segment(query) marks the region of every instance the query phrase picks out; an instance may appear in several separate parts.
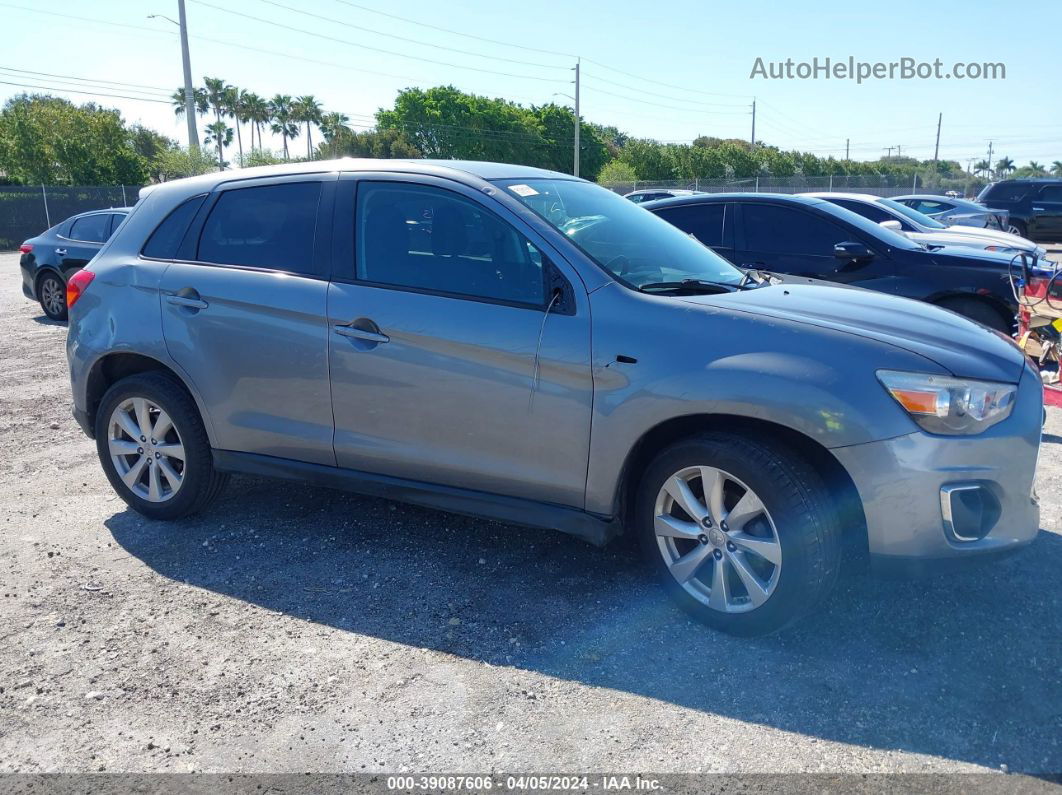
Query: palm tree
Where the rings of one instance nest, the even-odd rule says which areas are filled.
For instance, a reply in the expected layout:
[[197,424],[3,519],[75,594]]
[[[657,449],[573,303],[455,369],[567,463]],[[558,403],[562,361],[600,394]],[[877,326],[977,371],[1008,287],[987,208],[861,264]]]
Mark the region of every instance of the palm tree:
[[246,92],[234,86],[227,86],[224,95],[224,108],[228,116],[234,119],[241,167],[243,163],[243,156],[241,124],[247,121],[247,114],[245,104]]
[[1053,161],[1051,168],[1051,173],[1057,176],[1062,177],[1062,161],[1058,160]]
[[1042,176],[1047,174],[1047,172],[1043,165],[1031,160],[1025,168],[1033,175],[1038,176]]
[[225,112],[225,101],[226,93],[229,87],[223,79],[204,77],[206,99],[209,106],[214,112],[215,118],[215,122],[222,122],[222,116]]
[[285,160],[289,158],[288,142],[289,138],[295,138],[299,133],[299,128],[293,115],[292,97],[288,95],[281,95],[277,94],[269,101],[270,113],[270,128],[272,132],[282,136]]
[[1016,169],[1013,160],[1008,157],[1002,157],[996,164],[996,172],[1005,176]]
[[[171,94],[171,98],[174,110],[175,116],[179,118],[183,116],[186,111],[185,96],[185,89],[181,87]],[[194,110],[198,115],[206,112],[208,107],[206,90],[200,88],[192,88]]]
[[973,165],[973,173],[976,175],[982,175],[991,171],[991,164],[986,160],[982,160]]
[[271,115],[269,103],[259,95],[249,92],[244,95],[244,106],[248,121],[254,125],[252,132],[252,149],[254,149],[254,132],[256,129],[258,136],[258,149],[263,149],[262,130],[262,125],[270,121]]
[[206,125],[207,134],[203,142],[209,144],[214,143],[217,149],[219,169],[224,169],[224,161],[223,152],[225,146],[231,145],[233,138],[233,130],[224,123],[226,122],[220,120]]
[[305,95],[296,98],[292,106],[292,119],[297,122],[305,123],[307,135],[307,158],[312,159],[312,140],[311,125],[315,123],[319,124],[322,118],[322,106],[313,95]]
[[331,112],[322,115],[319,125],[325,139],[331,146],[331,153],[332,157],[337,157],[337,152],[336,145],[339,137],[342,133],[342,131],[348,129],[346,125],[349,121],[349,117],[342,113],[338,112]]

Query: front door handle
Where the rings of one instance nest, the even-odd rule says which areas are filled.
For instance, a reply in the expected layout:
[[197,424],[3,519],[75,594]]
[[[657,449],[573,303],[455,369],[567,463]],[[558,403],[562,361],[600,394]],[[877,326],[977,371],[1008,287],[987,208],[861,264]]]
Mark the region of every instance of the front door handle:
[[66,256],[67,252],[67,249],[61,248],[55,248],[55,253],[60,256]]
[[174,305],[181,306],[197,310],[207,309],[209,303],[197,297],[177,295],[167,295],[167,302]]
[[1036,212],[1042,212],[1046,209],[1043,207],[1034,207],[1036,206],[1032,207],[1032,210]]
[[386,343],[390,341],[389,336],[379,332],[359,328],[349,325],[335,325],[334,328],[337,334],[347,337],[361,340],[378,344]]

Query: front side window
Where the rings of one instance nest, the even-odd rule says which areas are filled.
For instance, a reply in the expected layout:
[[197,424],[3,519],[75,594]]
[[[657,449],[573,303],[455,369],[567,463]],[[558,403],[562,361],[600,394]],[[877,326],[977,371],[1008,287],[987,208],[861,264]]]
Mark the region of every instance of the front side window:
[[358,280],[384,285],[539,306],[545,303],[545,257],[522,235],[504,221],[476,203],[448,190],[423,185],[367,182],[358,185],[355,234],[356,246],[356,275]]
[[71,240],[102,243],[106,241],[109,235],[110,219],[110,214],[96,214],[75,219],[68,235]]
[[314,240],[321,182],[291,182],[279,184],[232,189],[223,192],[210,212],[200,237],[197,257],[199,261],[217,264],[246,266],[308,274],[314,273],[313,262]]
[[978,201],[983,202],[999,201],[1008,202],[1017,202],[1022,200],[1028,192],[1028,185],[1021,183],[1015,183],[1001,182],[991,184],[984,188],[978,196]]
[[709,204],[690,205],[662,208],[656,211],[657,215],[683,231],[694,236],[702,243],[708,246],[719,247],[723,246],[723,228],[726,203],[718,202]]
[[1040,195],[1040,200],[1047,202],[1062,202],[1062,185],[1049,185],[1042,188]]
[[532,178],[519,180],[499,180],[495,183],[540,216],[578,247],[594,262],[627,285],[637,288],[653,283],[695,280],[736,286],[742,282],[743,273],[711,250],[653,213],[602,187],[588,182],[573,180]]
[[800,255],[833,256],[833,246],[851,237],[841,227],[811,213],[784,206],[748,203],[741,206],[746,248],[751,251],[758,251]]

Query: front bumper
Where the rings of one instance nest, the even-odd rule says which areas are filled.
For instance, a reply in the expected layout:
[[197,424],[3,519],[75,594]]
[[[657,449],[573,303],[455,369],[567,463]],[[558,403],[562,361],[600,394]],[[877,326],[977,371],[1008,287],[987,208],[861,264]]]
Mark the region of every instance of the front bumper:
[[[939,436],[918,432],[887,440],[833,449],[834,455],[850,474],[863,503],[870,552],[876,568],[909,567],[915,560],[932,567],[932,562],[971,560],[1013,549],[1033,541],[1039,530],[1039,505],[1033,488],[1043,417],[1041,381],[1028,365],[1023,373],[1012,416],[982,434],[968,437]],[[985,520],[988,532],[976,540],[962,541],[948,526],[942,496],[963,487],[979,487],[994,506]]]

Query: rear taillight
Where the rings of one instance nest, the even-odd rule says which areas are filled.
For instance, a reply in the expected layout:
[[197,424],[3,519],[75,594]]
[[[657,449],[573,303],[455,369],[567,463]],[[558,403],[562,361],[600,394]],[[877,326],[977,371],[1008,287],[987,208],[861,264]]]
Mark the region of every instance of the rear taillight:
[[19,249],[21,253],[30,253],[33,249],[33,244],[24,243],[20,245]]
[[66,297],[67,309],[72,308],[87,288],[94,278],[94,272],[87,270],[78,270],[70,279],[67,283],[66,290]]

